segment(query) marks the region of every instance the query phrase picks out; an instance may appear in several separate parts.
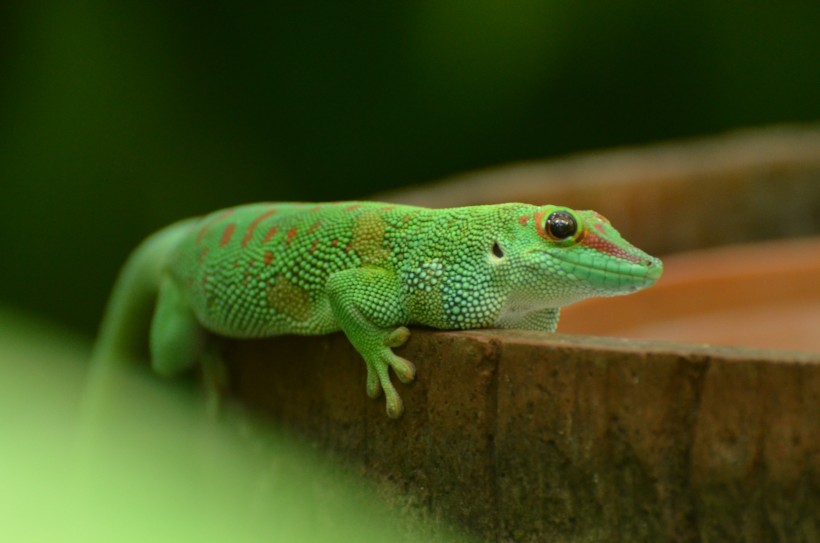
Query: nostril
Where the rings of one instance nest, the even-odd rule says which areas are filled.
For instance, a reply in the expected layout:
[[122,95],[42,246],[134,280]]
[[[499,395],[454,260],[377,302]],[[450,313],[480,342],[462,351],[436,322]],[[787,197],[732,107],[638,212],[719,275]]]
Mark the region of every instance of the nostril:
[[658,279],[663,273],[663,266],[662,261],[656,258],[648,258],[644,260],[646,273],[648,277],[652,278],[654,280]]

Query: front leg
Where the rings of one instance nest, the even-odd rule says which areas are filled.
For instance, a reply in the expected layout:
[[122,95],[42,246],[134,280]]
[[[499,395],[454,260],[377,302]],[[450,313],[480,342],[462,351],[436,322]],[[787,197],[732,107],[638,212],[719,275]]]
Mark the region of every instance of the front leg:
[[334,317],[355,348],[364,358],[367,368],[367,394],[374,399],[384,389],[387,414],[394,419],[403,413],[403,404],[390,379],[389,372],[390,366],[401,381],[406,383],[412,381],[415,375],[415,367],[411,362],[393,353],[391,349],[405,343],[410,334],[407,328],[399,325],[407,320],[403,307],[399,285],[393,273],[385,270],[373,268],[358,268],[345,270],[334,274],[327,281],[327,293]]
[[497,323],[498,328],[510,329],[533,330],[551,332],[556,330],[560,314],[560,308],[546,308],[540,310],[524,313],[514,318],[507,318]]

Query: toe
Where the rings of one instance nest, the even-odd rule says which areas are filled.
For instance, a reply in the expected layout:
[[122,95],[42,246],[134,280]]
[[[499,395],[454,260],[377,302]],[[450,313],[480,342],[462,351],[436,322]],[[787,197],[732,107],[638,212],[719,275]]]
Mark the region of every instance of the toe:
[[408,339],[410,335],[410,330],[406,327],[402,326],[397,328],[387,335],[385,341],[385,345],[389,347],[398,347],[404,344]]
[[390,364],[400,381],[404,383],[410,383],[415,377],[416,369],[413,363],[406,359],[393,354]]
[[386,389],[386,412],[389,417],[395,419],[400,417],[403,412],[403,403],[399,395],[391,387],[389,393]]
[[377,398],[380,394],[382,389],[377,372],[368,365],[367,368],[367,395],[371,398]]

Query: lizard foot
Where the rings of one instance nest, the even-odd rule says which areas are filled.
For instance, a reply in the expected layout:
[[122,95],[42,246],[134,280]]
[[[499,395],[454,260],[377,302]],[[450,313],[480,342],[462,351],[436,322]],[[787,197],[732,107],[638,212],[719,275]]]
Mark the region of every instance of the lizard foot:
[[390,379],[389,371],[391,367],[401,381],[406,384],[415,378],[415,366],[409,361],[393,353],[389,348],[384,348],[375,359],[367,360],[367,393],[370,398],[377,398],[384,390],[387,414],[392,418],[398,418],[403,413],[403,404]]
[[367,393],[370,398],[378,398],[383,390],[384,391],[386,404],[386,410],[389,417],[393,418],[397,418],[403,413],[403,404],[389,377],[388,365],[381,361],[374,363],[367,363]]

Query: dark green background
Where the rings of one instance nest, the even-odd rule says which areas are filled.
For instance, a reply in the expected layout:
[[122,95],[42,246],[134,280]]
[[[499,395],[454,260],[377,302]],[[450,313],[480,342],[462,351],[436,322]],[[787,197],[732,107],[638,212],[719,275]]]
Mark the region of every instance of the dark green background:
[[509,161],[547,157],[582,150],[712,133],[742,126],[820,119],[820,2],[759,1],[745,6],[723,0],[676,2],[471,1],[198,3],[99,1],[79,2],[3,2],[0,17],[0,302],[55,319],[91,335],[115,274],[129,250],[147,233],[177,218],[243,202],[262,200],[327,200],[363,197],[371,192]]

